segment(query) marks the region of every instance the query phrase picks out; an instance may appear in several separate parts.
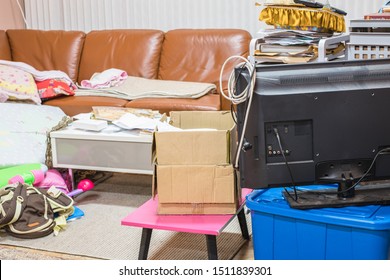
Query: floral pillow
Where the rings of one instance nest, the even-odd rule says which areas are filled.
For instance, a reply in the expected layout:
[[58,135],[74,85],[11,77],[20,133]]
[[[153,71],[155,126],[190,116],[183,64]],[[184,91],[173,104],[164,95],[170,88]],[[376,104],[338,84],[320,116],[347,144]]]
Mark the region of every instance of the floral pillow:
[[54,78],[52,79],[48,79],[41,81],[36,81],[36,83],[39,95],[42,101],[45,101],[60,96],[69,95],[67,96],[75,95],[74,89],[76,89],[70,84],[66,80],[59,78]]
[[39,104],[41,104],[41,100],[39,96],[36,84],[33,76],[29,73],[23,70],[13,67],[5,65],[0,65],[0,102],[11,101],[21,101]]

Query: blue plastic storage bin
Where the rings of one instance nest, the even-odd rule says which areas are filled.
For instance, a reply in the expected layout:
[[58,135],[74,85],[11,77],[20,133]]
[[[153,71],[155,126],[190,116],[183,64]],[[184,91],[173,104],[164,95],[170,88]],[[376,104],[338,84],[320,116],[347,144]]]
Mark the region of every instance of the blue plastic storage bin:
[[254,256],[256,260],[322,260],[330,259],[337,260],[385,260],[390,258],[390,206],[371,205],[367,206],[335,208],[328,208],[304,210],[292,209],[282,195],[283,188],[271,188],[269,189],[255,190],[247,196],[246,205],[251,210]]

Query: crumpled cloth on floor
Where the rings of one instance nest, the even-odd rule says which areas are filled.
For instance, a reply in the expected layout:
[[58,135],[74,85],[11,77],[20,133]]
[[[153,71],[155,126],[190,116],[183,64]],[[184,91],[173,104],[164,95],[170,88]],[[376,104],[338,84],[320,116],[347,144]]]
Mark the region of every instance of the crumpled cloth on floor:
[[113,87],[117,86],[123,83],[123,82],[128,76],[126,72],[122,70],[114,68],[110,68],[100,73],[97,73],[93,74],[90,80],[82,80],[79,87],[81,88],[92,89],[99,89]]

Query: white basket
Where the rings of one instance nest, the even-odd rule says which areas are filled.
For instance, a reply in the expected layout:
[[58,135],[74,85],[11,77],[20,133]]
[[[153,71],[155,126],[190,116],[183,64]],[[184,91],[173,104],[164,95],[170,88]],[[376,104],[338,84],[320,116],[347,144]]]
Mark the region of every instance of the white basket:
[[348,51],[347,47],[340,53],[327,55],[327,49],[332,45],[343,42],[346,46],[350,38],[349,34],[341,34],[335,36],[323,39],[320,40],[318,47],[318,55],[317,62],[323,62],[330,61],[334,59],[345,60],[348,56]]
[[390,30],[390,20],[352,20],[350,28],[351,29],[350,36],[350,40],[348,44],[348,60],[375,59],[379,59],[390,58],[390,32],[375,32],[375,30],[380,30],[377,28],[387,28]]
[[390,58],[390,49],[389,45],[383,45],[377,46],[379,45],[356,44],[348,44],[348,60],[374,59],[377,59]]

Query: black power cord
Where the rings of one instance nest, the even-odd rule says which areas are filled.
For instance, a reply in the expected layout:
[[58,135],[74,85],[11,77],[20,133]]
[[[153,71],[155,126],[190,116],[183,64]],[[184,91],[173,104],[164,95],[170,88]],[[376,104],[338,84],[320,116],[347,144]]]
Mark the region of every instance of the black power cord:
[[380,150],[379,150],[374,157],[369,167],[365,173],[360,177],[358,181],[357,181],[351,186],[346,189],[339,191],[333,191],[335,192],[329,191],[328,192],[314,191],[306,190],[305,192],[309,193],[324,194],[342,194],[349,191],[354,188],[358,186],[361,182],[361,181],[365,179],[368,174],[369,174],[375,163],[379,155],[381,155],[390,152],[390,148],[384,148]]
[[[369,167],[365,173],[360,177],[358,181],[348,188],[340,191],[335,191],[333,192],[329,191],[325,192],[321,191],[314,191],[306,190],[303,192],[307,193],[326,194],[342,194],[349,191],[354,188],[361,183],[361,181],[365,179],[368,174],[369,174],[375,163],[379,155],[385,154],[390,152],[390,147],[386,148],[384,148],[378,151],[374,157]],[[288,190],[287,190],[285,186],[284,189],[289,196],[295,201],[299,200],[298,199],[298,195],[293,175],[289,164],[284,152],[279,133],[276,127],[273,130],[283,157],[286,165],[288,169],[291,180],[293,191],[294,189],[294,198]]]
[[284,160],[290,176],[293,190],[294,192],[294,197],[292,196],[285,186],[284,189],[289,196],[295,201],[299,200],[298,199],[298,196],[294,179],[290,166],[286,157],[284,151],[281,141],[279,133],[277,128],[275,127],[274,126],[273,130],[276,138],[278,142],[278,145]]

